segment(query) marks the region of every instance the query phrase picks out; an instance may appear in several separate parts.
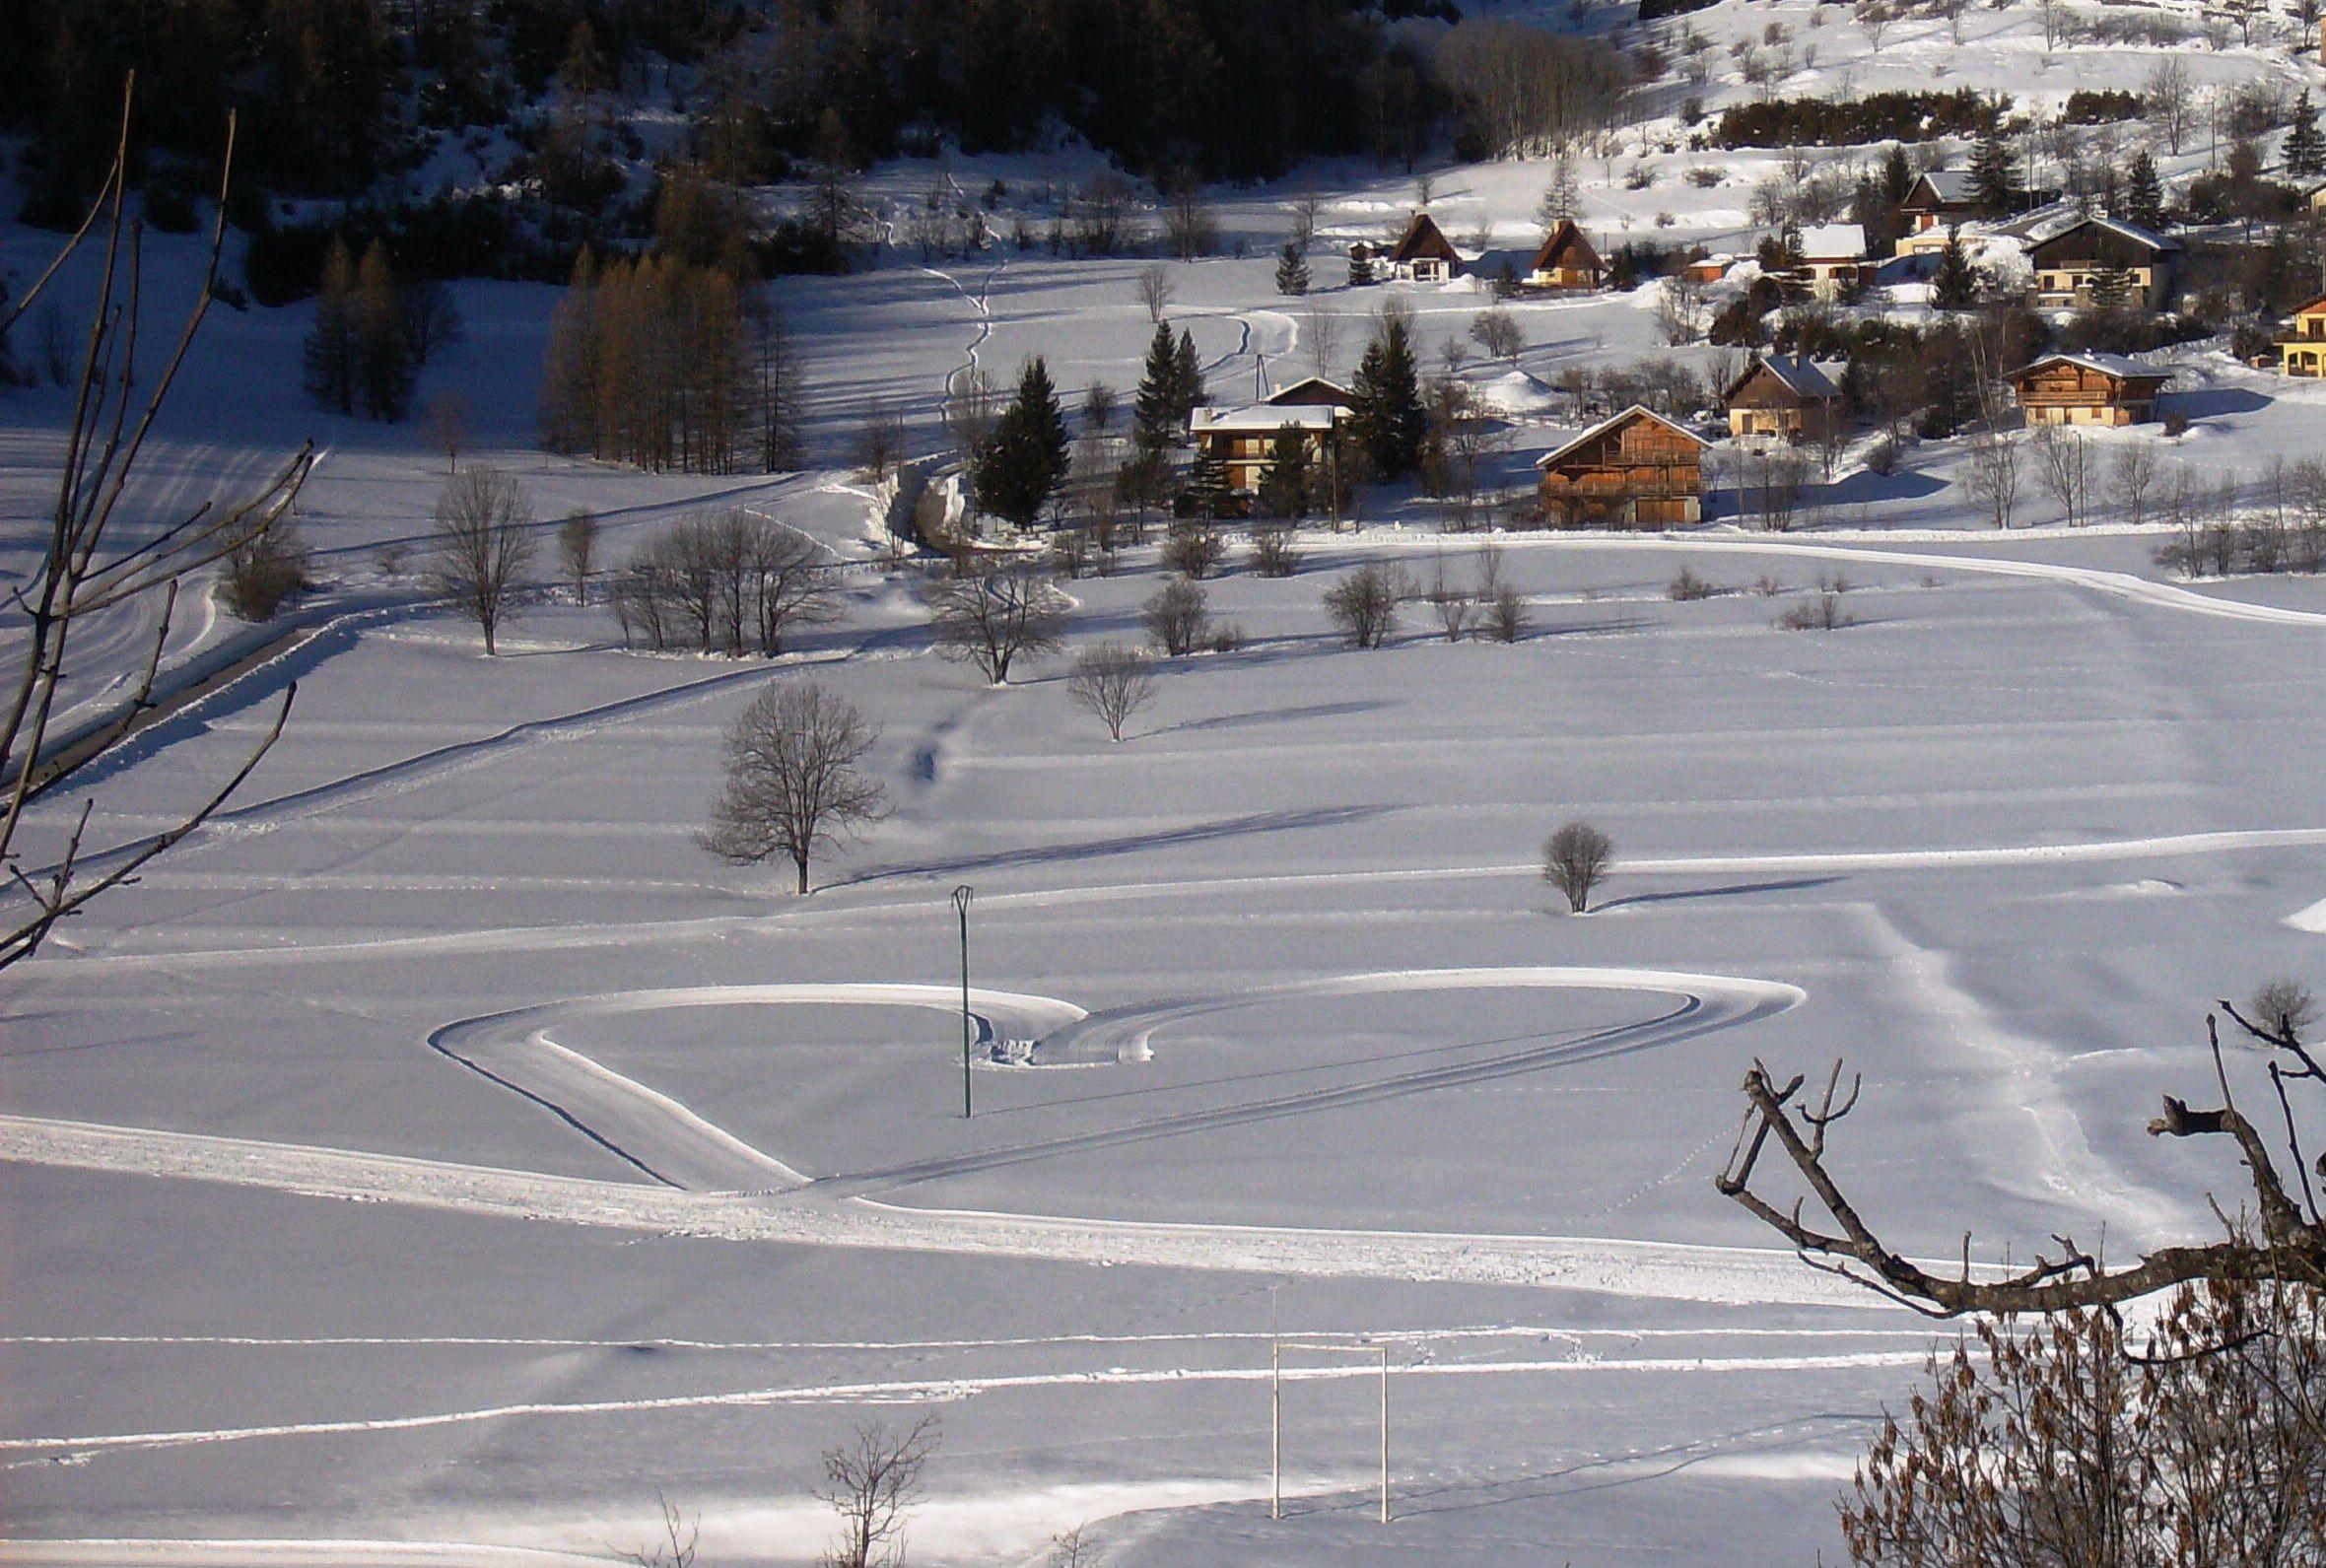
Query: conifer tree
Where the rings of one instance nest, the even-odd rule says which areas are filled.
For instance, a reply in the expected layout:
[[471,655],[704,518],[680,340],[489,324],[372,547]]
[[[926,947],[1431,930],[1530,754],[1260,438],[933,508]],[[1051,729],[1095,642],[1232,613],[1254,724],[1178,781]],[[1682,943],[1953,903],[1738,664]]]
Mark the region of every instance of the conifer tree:
[[342,414],[353,414],[357,392],[357,372],[360,355],[355,317],[356,271],[343,239],[335,234],[327,248],[317,287],[314,317],[303,346],[303,378],[308,395],[319,405]]
[[1974,303],[1977,283],[1956,228],[1950,230],[1933,280],[1932,304],[1940,309],[1965,309]]
[[1218,517],[1226,511],[1231,493],[1230,481],[1225,459],[1206,444],[1198,443],[1189,471],[1188,485],[1181,499],[1188,515],[1209,520]]
[[2159,177],[2153,155],[2145,148],[2136,153],[2129,167],[2123,188],[2121,218],[2152,231],[2160,229],[2164,221],[2164,201]]
[[1305,512],[1314,487],[1309,443],[1304,431],[1288,424],[1278,431],[1272,442],[1270,463],[1260,484],[1258,497],[1262,510],[1269,515],[1297,521]]
[[1362,447],[1374,472],[1387,481],[1412,473],[1419,462],[1428,420],[1421,402],[1408,326],[1402,315],[1387,314],[1361,360],[1353,384],[1351,423],[1353,437]]
[[2133,290],[2133,279],[2130,270],[2120,258],[2111,255],[2094,270],[2089,288],[2092,307],[2099,311],[2112,312],[2123,309],[2130,301]]
[[1889,146],[1884,158],[1880,178],[1883,197],[1893,207],[1903,202],[1912,189],[1914,177],[1902,144],[1893,142]]
[[1019,528],[1029,527],[1037,520],[1068,469],[1068,434],[1044,358],[1037,356],[1026,363],[1015,397],[996,422],[992,435],[976,458],[973,474],[981,506]]
[[1969,165],[1973,200],[1984,217],[2001,217],[2017,209],[2019,198],[2018,162],[2000,128],[1992,126],[1979,138]]
[[401,293],[383,243],[376,239],[366,252],[358,272],[353,310],[354,333],[358,352],[358,380],[365,414],[372,419],[393,422],[402,420],[413,395],[415,376],[409,346],[404,335]]
[[2284,145],[2285,166],[2289,174],[2302,178],[2312,177],[2326,171],[2326,137],[2321,136],[2309,91],[2305,89],[2297,98],[2292,124]]
[[1156,324],[1133,402],[1132,417],[1134,443],[1144,451],[1160,451],[1177,441],[1185,428],[1185,417],[1180,413],[1176,347],[1168,323]]
[[1281,249],[1275,271],[1275,283],[1279,293],[1288,296],[1305,296],[1310,286],[1310,272],[1300,247],[1296,241],[1287,239]]
[[1177,423],[1183,429],[1196,407],[1205,402],[1207,392],[1191,331],[1183,328],[1176,346],[1174,360],[1174,377]]

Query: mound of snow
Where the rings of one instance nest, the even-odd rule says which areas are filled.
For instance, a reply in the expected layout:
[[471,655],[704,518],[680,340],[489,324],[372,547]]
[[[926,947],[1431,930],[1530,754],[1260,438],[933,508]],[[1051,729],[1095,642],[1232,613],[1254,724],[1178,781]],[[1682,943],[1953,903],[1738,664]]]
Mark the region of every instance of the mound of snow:
[[1528,373],[1516,369],[1477,385],[1474,389],[1480,401],[1506,417],[1548,415],[1555,405],[1555,394],[1549,386]]

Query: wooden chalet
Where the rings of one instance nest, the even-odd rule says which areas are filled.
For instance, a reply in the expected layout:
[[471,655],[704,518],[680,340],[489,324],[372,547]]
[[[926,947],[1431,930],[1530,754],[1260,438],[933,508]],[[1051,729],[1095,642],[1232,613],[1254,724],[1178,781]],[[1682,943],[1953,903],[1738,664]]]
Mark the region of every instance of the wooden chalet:
[[1604,279],[1604,264],[1593,246],[1572,219],[1561,219],[1549,237],[1545,239],[1534,257],[1526,281],[1531,287],[1545,289],[1588,291],[1601,289]]
[[1461,274],[1463,264],[1461,256],[1429,215],[1423,211],[1414,215],[1403,235],[1388,254],[1387,263],[1391,275],[1398,279],[1428,283],[1443,283]]
[[1833,302],[1871,285],[1877,267],[1867,256],[1864,226],[1856,224],[1819,225],[1800,232],[1801,280],[1813,297]]
[[2087,217],[2026,246],[2035,279],[2035,295],[2038,306],[2054,308],[2084,307],[2099,303],[2100,286],[2112,268],[2120,270],[2126,280],[2124,306],[2147,312],[2162,309],[2170,300],[2178,274],[2180,242],[2137,225],[2106,217]]
[[1297,432],[1307,444],[1312,462],[1321,463],[1330,453],[1333,436],[1348,410],[1331,402],[1287,403],[1268,402],[1239,407],[1197,407],[1190,417],[1190,434],[1200,452],[1221,462],[1235,511],[1243,511],[1273,464],[1276,441],[1287,431]]
[[2285,333],[2276,340],[2284,374],[2296,376],[2315,377],[2326,376],[2326,293],[2295,308],[2290,318]]
[[1713,284],[1724,280],[1738,259],[1733,253],[1720,252],[1690,260],[1681,268],[1680,277],[1688,283]]
[[1331,406],[1346,411],[1354,407],[1353,394],[1348,388],[1320,375],[1309,375],[1273,392],[1264,400],[1266,404],[1279,407],[1298,406]]
[[1915,235],[1952,227],[1978,213],[1970,171],[1957,170],[1932,170],[1917,176],[1897,209]]
[[1803,356],[1761,355],[1723,394],[1732,436],[1742,439],[1777,439],[1790,442],[1820,441],[1841,428],[1843,396],[1834,377],[1839,368],[1821,365]]
[[2008,375],[2029,425],[2124,426],[2154,421],[2157,395],[2170,374],[2121,355],[2053,353],[2044,356]]
[[1692,433],[1642,406],[1636,405],[1591,428],[1539,460],[1540,500],[1545,520],[1555,527],[1660,528],[1701,521],[1701,455],[1707,443]]

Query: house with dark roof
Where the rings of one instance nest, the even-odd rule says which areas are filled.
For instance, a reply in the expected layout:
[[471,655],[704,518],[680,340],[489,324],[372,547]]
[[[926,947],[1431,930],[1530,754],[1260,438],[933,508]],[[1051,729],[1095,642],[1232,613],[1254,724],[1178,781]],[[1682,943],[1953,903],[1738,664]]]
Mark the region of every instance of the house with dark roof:
[[1701,521],[1701,455],[1708,443],[1688,430],[1638,404],[1594,426],[1539,460],[1539,494],[1545,520],[1555,527],[1659,528]]
[[1604,266],[1595,248],[1572,219],[1562,219],[1540,245],[1533,259],[1526,280],[1532,288],[1585,291],[1600,289],[1604,279]]
[[1421,212],[1414,215],[1402,236],[1386,257],[1390,276],[1408,281],[1442,283],[1460,275],[1463,269],[1462,257],[1428,214]]
[[2094,353],[2052,353],[2007,375],[2029,425],[2078,425],[2124,426],[2154,421],[2158,393],[2171,373],[2121,355]]
[[1954,226],[1976,215],[1978,209],[1971,172],[1963,170],[1931,170],[1917,176],[1897,208],[1913,233],[1919,234]]
[[2086,307],[2104,303],[2112,288],[2121,294],[2120,307],[2149,312],[2162,309],[2171,299],[2177,282],[2182,248],[2177,240],[2120,219],[2087,216],[2026,245],[2033,276],[2036,305],[2051,308]]
[[1309,375],[1269,394],[1264,401],[1272,406],[1329,406],[1346,410],[1353,408],[1353,393],[1346,387],[1320,375]]
[[1842,417],[1842,395],[1838,382],[1841,366],[1823,365],[1801,356],[1763,354],[1724,390],[1723,399],[1732,436],[1739,438],[1777,439],[1792,442],[1820,441],[1839,429]]

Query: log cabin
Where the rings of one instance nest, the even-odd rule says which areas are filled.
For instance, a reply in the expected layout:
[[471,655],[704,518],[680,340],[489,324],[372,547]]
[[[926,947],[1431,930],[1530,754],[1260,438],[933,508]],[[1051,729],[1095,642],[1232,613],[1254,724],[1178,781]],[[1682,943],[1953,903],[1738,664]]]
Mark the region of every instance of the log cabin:
[[2027,246],[2038,307],[2053,308],[2085,307],[2102,303],[2103,282],[2112,268],[2124,275],[2124,307],[2151,312],[2162,309],[2172,297],[2182,247],[2178,241],[2137,225],[2103,216],[2084,219]]
[[2157,394],[2170,373],[2117,354],[2055,353],[2046,355],[2008,375],[2029,425],[2079,425],[2123,426],[2154,421]]
[[1732,436],[1739,438],[1779,439],[1793,443],[1821,441],[1840,428],[1843,398],[1836,379],[1840,367],[1821,365],[1805,357],[1763,354],[1724,391],[1723,399]]
[[1599,290],[1604,280],[1604,266],[1598,253],[1572,219],[1562,219],[1540,246],[1533,259],[1526,281],[1534,288],[1581,291]]
[[2326,293],[2295,308],[2290,317],[2284,334],[2276,340],[2284,374],[2294,376],[2315,377],[2326,376]]
[[1707,444],[1700,437],[1642,406],[1636,405],[1587,430],[1539,460],[1539,493],[1545,522],[1560,527],[1659,528],[1701,521],[1701,455]]
[[1428,283],[1444,283],[1461,274],[1463,264],[1461,256],[1428,214],[1423,212],[1414,215],[1406,230],[1387,258],[1390,274],[1397,279]]

